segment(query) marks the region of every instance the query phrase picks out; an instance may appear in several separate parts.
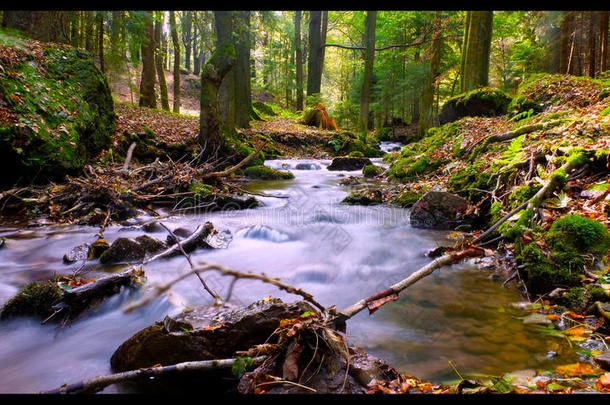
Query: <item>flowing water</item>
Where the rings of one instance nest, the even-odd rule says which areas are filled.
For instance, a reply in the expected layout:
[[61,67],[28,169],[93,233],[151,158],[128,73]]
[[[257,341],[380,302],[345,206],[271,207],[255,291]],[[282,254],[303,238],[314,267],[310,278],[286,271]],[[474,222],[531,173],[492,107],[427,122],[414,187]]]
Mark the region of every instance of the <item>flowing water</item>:
[[[163,217],[162,222],[172,228],[182,227],[192,230],[200,223],[211,221],[217,229],[231,231],[233,238],[228,248],[192,252],[193,261],[204,260],[221,264],[237,270],[264,273],[312,293],[319,303],[341,309],[405,277],[431,260],[424,253],[442,244],[451,243],[448,232],[414,229],[409,226],[408,210],[378,206],[366,207],[341,205],[340,201],[351,191],[337,182],[348,176],[361,176],[361,171],[343,172],[325,170],[330,160],[310,159],[265,161],[268,167],[291,170],[296,176],[293,180],[254,182],[248,185],[249,191],[273,196],[257,197],[265,206],[255,209]],[[399,301],[387,304],[370,317],[364,310],[348,322],[348,336],[353,343],[382,358],[403,372],[436,382],[456,379],[449,360],[462,372],[495,374],[527,368],[544,368],[574,360],[562,341],[546,339],[520,319],[525,313],[511,305],[524,300],[518,292],[501,287],[501,282],[489,280],[489,274],[469,262],[441,269],[404,291]],[[194,275],[176,284],[168,295],[130,314],[124,314],[120,308],[136,296],[125,290],[64,329],[29,319],[11,320],[0,324],[0,393],[37,392],[110,372],[109,359],[116,348],[137,331],[169,315],[177,314],[187,306],[207,305],[212,301]],[[3,223],[0,234],[8,239],[7,247],[0,249],[0,305],[5,302],[29,281],[48,279],[55,274],[72,274],[81,264],[65,265],[62,256],[79,243],[93,242],[98,227],[53,225],[25,227],[21,224]],[[299,298],[257,281],[241,280],[233,288],[231,302],[245,305],[269,295],[291,302]],[[166,282],[189,270],[187,260],[180,256],[147,264],[145,270],[149,283]],[[141,224],[153,221],[152,217],[142,216],[129,223],[107,228],[103,236],[110,242],[120,236],[135,237],[142,234]],[[223,297],[228,292],[231,279],[209,271],[203,275],[208,284]],[[110,270],[94,264],[84,277],[94,277]],[[162,240],[167,236],[164,230],[148,233]],[[382,147],[388,151],[400,145],[385,142]],[[117,392],[118,388],[111,386],[103,392]]]

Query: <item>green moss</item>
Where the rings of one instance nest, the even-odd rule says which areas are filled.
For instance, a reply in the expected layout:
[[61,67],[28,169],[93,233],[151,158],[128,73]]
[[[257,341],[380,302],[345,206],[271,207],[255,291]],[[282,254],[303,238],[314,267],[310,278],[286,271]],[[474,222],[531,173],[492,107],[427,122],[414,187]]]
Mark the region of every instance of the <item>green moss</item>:
[[352,192],[346,197],[341,201],[341,204],[354,205],[366,205],[364,206],[372,205],[381,204],[381,196],[374,196],[372,197],[359,192]]
[[363,168],[362,172],[364,177],[368,178],[375,177],[380,175],[385,171],[382,167],[374,165],[368,165]]
[[195,193],[195,196],[202,196],[207,195],[212,193],[213,187],[207,184],[203,184],[196,181],[192,183],[191,183],[189,187],[189,191]]
[[610,115],[610,106],[608,107],[607,107],[603,110],[601,111],[600,115],[605,116],[606,116]]
[[355,150],[357,151],[353,151],[348,154],[349,157],[364,157],[363,153],[361,151]]
[[490,220],[490,224],[493,224],[500,220],[503,216],[502,211],[504,207],[502,203],[498,201],[494,201],[491,205],[490,210],[490,214],[491,216]]
[[245,169],[244,172],[245,176],[250,178],[266,180],[278,180],[293,179],[295,174],[289,171],[282,171],[274,169],[264,166],[252,166]]
[[538,183],[530,183],[514,188],[509,197],[509,207],[511,210],[532,198],[542,187],[542,185]]
[[610,247],[610,233],[605,225],[597,221],[575,214],[561,217],[553,223],[546,236],[545,239],[553,250],[570,250],[585,254],[590,253],[602,255],[606,255]]
[[61,289],[53,282],[49,281],[43,283],[33,282],[26,285],[13,297],[4,305],[0,314],[0,319],[6,319],[14,317],[27,317],[32,316],[44,319],[51,315],[54,311],[53,306],[61,301]]
[[487,165],[484,161],[476,161],[475,162],[462,168],[457,170],[448,180],[448,191],[455,192],[463,190],[468,190],[468,195],[472,197],[477,197],[483,194],[482,192],[471,189],[489,190],[493,184],[493,176],[489,173],[485,172]]
[[524,265],[527,277],[528,288],[533,292],[547,292],[551,289],[557,286],[574,286],[579,280],[577,269],[571,269],[567,267],[558,266],[550,261],[540,250],[535,243],[530,243],[523,248],[518,258],[520,262]]
[[403,208],[407,208],[411,206],[420,199],[424,194],[416,192],[410,190],[406,190],[394,195],[390,200],[390,204]]
[[567,175],[564,169],[563,168],[559,168],[554,171],[553,171],[549,177],[549,180],[553,183],[554,183],[556,187],[560,187],[564,185],[567,180]]
[[531,230],[530,226],[530,222],[533,217],[533,213],[532,209],[528,209],[519,211],[519,217],[516,222],[512,224],[508,222],[503,223],[497,230],[504,235],[506,239],[514,242],[518,242],[521,237],[526,231]]
[[376,134],[378,140],[381,141],[389,141],[390,139],[389,134],[391,130],[391,127],[384,127],[377,129]]

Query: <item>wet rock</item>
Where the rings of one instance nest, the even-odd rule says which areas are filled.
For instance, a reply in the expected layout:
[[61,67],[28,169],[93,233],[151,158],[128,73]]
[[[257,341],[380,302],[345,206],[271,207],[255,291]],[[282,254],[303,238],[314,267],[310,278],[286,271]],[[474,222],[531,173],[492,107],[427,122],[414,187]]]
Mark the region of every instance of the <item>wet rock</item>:
[[594,356],[592,360],[597,365],[601,368],[607,371],[610,371],[610,352],[604,352],[604,353]]
[[104,264],[109,264],[140,261],[144,259],[146,252],[138,242],[130,238],[120,237],[114,241],[110,247],[99,258],[100,262]]
[[320,166],[314,163],[297,163],[295,167],[296,170],[320,170],[321,168]]
[[90,246],[87,242],[76,246],[70,250],[67,254],[64,254],[63,259],[64,263],[72,263],[77,261],[86,260],[88,257]]
[[89,253],[88,257],[91,258],[99,258],[106,250],[110,248],[110,246],[104,239],[100,238],[90,245],[88,254]]
[[160,232],[165,231],[163,227],[156,221],[152,221],[143,225],[142,228],[145,232],[151,233],[156,232]]
[[368,165],[372,165],[371,159],[360,157],[337,157],[332,160],[331,164],[327,168],[327,170],[336,171],[351,171],[364,169],[363,168]]
[[50,316],[54,311],[53,306],[61,301],[61,290],[56,283],[48,281],[43,283],[33,282],[26,285],[1,308],[0,315],[0,320],[3,320],[15,317],[34,317],[44,319]]
[[430,191],[413,205],[410,215],[411,226],[415,228],[442,229],[448,230],[453,229],[465,222],[469,218],[465,218],[465,214],[470,207],[468,201],[456,195],[445,192],[437,191]]
[[161,241],[148,235],[143,235],[136,237],[135,241],[136,240],[144,250],[147,253],[156,253],[167,249],[167,245]]
[[[181,239],[188,237],[192,232],[185,228],[181,227],[177,228],[172,231],[174,235]],[[172,235],[168,235],[166,238],[166,243],[168,246],[172,246],[176,243],[176,239]]]
[[511,98],[499,90],[487,87],[478,89],[453,97],[444,104],[438,117],[441,125],[454,121],[462,117],[469,116],[495,116],[505,114],[509,105]]
[[209,326],[201,324],[190,319],[176,319],[177,322],[188,322],[194,329],[168,332],[164,326],[167,321],[153,325],[138,332],[122,344],[113,354],[110,361],[112,369],[117,372],[125,371],[158,364],[169,365],[181,362],[233,357],[236,351],[244,351],[257,344],[265,343],[279,325],[280,320],[293,318],[313,309],[306,302],[284,303],[278,299],[272,299],[268,301],[258,301],[244,308],[231,309],[223,308],[213,315],[206,317],[210,322]]
[[354,176],[350,176],[348,177],[340,180],[338,184],[345,186],[349,186],[358,185],[362,183],[363,181],[362,177],[358,176],[359,177]]
[[341,201],[342,204],[353,205],[362,205],[366,206],[379,204],[382,202],[381,197],[381,192],[378,190],[374,190],[366,193],[362,192],[353,192]]

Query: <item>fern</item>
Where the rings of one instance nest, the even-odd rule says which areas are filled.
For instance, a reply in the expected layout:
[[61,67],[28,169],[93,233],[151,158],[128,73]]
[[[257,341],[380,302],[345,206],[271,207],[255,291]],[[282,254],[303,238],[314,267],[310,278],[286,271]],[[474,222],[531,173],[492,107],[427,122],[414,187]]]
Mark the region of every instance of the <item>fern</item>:
[[525,134],[512,140],[507,149],[500,160],[494,161],[493,166],[497,167],[501,167],[501,171],[509,169],[511,165],[521,160],[523,156],[522,150],[523,148],[523,141]]

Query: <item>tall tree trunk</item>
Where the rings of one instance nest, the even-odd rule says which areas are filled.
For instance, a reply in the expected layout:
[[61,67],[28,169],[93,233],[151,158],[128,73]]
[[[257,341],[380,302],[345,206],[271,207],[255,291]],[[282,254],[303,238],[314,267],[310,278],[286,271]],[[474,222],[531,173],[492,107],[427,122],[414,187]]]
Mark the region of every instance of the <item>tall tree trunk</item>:
[[152,11],[147,11],[145,16],[144,33],[141,47],[142,61],[142,71],[140,87],[140,93],[139,106],[143,107],[156,108],[155,79],[155,50],[154,27]]
[[307,77],[307,97],[321,92],[321,64],[320,60],[321,54],[321,40],[320,36],[321,32],[321,11],[310,11],[309,34],[308,68]]
[[365,65],[363,81],[360,94],[360,113],[358,127],[361,136],[366,137],[369,126],[369,108],[370,94],[372,83],[375,49],[376,11],[367,11],[367,14],[365,24]]
[[560,51],[560,67],[559,71],[563,74],[569,74],[568,67],[573,49],[574,41],[574,37],[573,24],[575,16],[575,11],[566,11],[561,26],[561,31],[560,38],[561,42]]
[[155,20],[154,28],[155,48],[155,63],[160,94],[161,106],[163,110],[169,111],[170,109],[169,105],[168,90],[165,74],[163,57],[164,53],[162,47],[162,29],[163,19],[161,18]]
[[98,27],[98,53],[99,57],[100,69],[103,73],[105,71],[104,66],[104,49],[103,45],[104,29],[104,16],[102,11],[98,11],[97,17]]
[[470,15],[467,19],[469,20],[468,34],[465,51],[462,56],[464,59],[462,67],[462,79],[463,77],[461,92],[466,92],[476,88],[488,85],[490,51],[493,19],[493,11],[469,11]]
[[124,24],[123,17],[123,11],[117,10],[113,10],[112,15],[110,35],[110,52],[113,60],[112,61],[113,63],[117,63],[120,55],[120,47],[124,46],[121,37],[121,29]]
[[[434,27],[433,38],[429,62],[429,73],[425,84],[423,90],[421,101],[420,117],[418,129],[418,135],[423,136],[432,125],[433,119],[433,107],[434,95],[439,72],[442,44],[441,12],[436,10],[436,15],[433,23]],[[472,27],[469,32],[472,33]]]
[[[221,81],[218,93],[220,114],[225,127],[231,131],[235,128],[235,82],[233,74],[229,74]],[[214,11],[217,36],[216,49],[221,49],[227,46],[232,46],[234,50],[233,35],[233,22],[232,24],[233,15],[233,11]]]
[[[193,23],[193,41],[192,39],[193,46],[193,74],[199,77],[200,73],[200,62],[199,41],[200,34],[199,32],[197,23]],[[194,10],[193,13],[197,13]]]
[[234,84],[235,124],[236,128],[248,128],[253,111],[252,107],[250,77],[250,11],[236,11],[234,15],[235,22],[233,26],[236,32],[236,43],[234,44],[236,57],[235,65],[232,73],[228,76],[233,76]]
[[172,39],[173,46],[174,50],[174,65],[173,74],[174,78],[173,89],[173,113],[180,113],[180,44],[178,36],[175,16],[175,12],[172,10],[170,10],[170,28]]
[[600,53],[599,57],[600,61],[600,72],[605,72],[608,68],[608,16],[610,15],[610,11],[600,11],[599,22],[599,35]]
[[94,11],[86,11],[85,18],[86,18],[85,45],[85,49],[91,53],[95,52],[94,51],[94,19],[93,15]]
[[324,46],[326,42],[328,27],[328,11],[322,11],[322,21],[321,26],[320,43],[321,47],[320,52],[320,77],[322,74],[324,66],[325,52],[326,47]]
[[191,31],[192,29],[192,16],[191,11],[184,11],[183,24],[182,26],[183,30],[183,40],[185,48],[185,68],[187,72],[191,72],[191,57],[192,35]]
[[80,47],[80,12],[76,11],[71,11],[71,36],[70,41],[71,45],[75,47]]
[[[416,84],[413,89],[411,101],[412,108],[411,115],[411,124],[419,123],[420,115],[421,89],[420,85]],[[416,65],[420,64],[420,48],[416,46],[414,54],[414,61]]]
[[294,18],[295,32],[296,70],[296,110],[303,110],[303,68],[303,55],[301,41],[301,11],[296,9]]
[[203,67],[201,82],[201,95],[200,132],[198,138],[198,142],[210,150],[214,150],[223,144],[223,131],[233,131],[233,128],[227,128],[224,124],[221,112],[220,99],[220,91],[222,83],[233,66],[236,61],[235,49],[231,41],[232,23],[231,21],[232,13],[224,11],[214,11],[217,31],[217,47],[210,58]]

